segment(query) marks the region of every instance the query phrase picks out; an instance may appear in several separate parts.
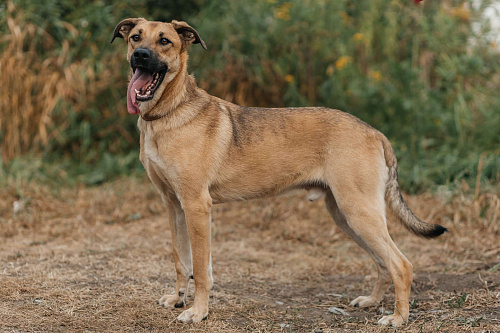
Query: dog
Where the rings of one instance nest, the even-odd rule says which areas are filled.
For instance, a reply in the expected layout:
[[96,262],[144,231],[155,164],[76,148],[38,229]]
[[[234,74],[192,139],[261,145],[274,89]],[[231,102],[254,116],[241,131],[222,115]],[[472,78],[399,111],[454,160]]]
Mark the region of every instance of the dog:
[[140,132],[140,159],[167,208],[171,228],[174,260],[177,277],[174,293],[160,298],[159,303],[168,308],[185,307],[189,281],[194,278],[195,296],[193,305],[178,316],[178,322],[195,323],[207,318],[209,293],[213,283],[211,257],[211,208],[213,204],[275,195],[294,189],[307,189],[309,200],[325,199],[326,207],[336,224],[370,255],[377,267],[378,277],[371,295],[358,297],[351,302],[350,306],[369,307],[380,303],[391,279],[395,286],[395,308],[393,314],[382,317],[378,322],[387,325],[399,326],[408,320],[410,287],[412,280],[412,265],[398,249],[389,235],[386,222],[386,204],[395,216],[405,227],[416,235],[431,238],[437,237],[448,229],[439,225],[426,223],[417,218],[404,201],[398,184],[397,161],[390,143],[383,134],[350,114],[327,108],[256,108],[239,106],[210,95],[196,85],[194,78],[187,72],[188,50],[189,44],[199,44],[206,49],[206,45],[196,30],[186,23],[174,20],[170,23],[150,21],[140,18],[127,18],[115,27],[111,43],[116,38],[124,38],[128,46],[127,59],[130,63],[132,76],[127,90],[127,109],[130,114],[137,115]]

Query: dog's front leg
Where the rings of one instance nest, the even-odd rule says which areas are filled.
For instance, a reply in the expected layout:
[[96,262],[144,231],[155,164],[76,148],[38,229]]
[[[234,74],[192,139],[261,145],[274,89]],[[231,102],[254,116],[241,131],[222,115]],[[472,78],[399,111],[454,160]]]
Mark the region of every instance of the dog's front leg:
[[176,283],[175,290],[173,295],[165,295],[159,299],[159,304],[167,308],[180,307],[184,307],[186,300],[188,291],[189,281],[192,274],[192,262],[191,247],[185,217],[179,201],[175,198],[169,198],[164,194],[163,199],[167,207],[167,214],[171,229],[173,253],[174,260],[177,278]]
[[212,202],[207,190],[206,194],[188,198],[182,200],[186,221],[187,228],[191,242],[192,254],[193,273],[195,285],[195,298],[193,306],[180,314],[178,320],[185,323],[200,322],[208,315],[208,308],[209,292],[212,286],[211,268],[210,261],[211,257],[210,250],[211,239],[210,220],[210,214]]

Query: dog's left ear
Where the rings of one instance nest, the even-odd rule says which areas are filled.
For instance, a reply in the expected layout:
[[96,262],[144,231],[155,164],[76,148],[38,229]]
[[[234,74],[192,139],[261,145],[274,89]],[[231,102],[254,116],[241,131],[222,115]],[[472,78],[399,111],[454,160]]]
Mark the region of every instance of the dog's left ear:
[[112,43],[113,42],[115,38],[124,38],[127,42],[128,44],[128,36],[131,30],[141,21],[146,20],[143,18],[129,18],[123,20],[115,27],[112,39],[110,43]]
[[179,36],[186,44],[187,45],[200,43],[202,47],[206,50],[207,48],[205,43],[201,38],[195,29],[190,26],[186,22],[173,20],[171,23],[179,35]]

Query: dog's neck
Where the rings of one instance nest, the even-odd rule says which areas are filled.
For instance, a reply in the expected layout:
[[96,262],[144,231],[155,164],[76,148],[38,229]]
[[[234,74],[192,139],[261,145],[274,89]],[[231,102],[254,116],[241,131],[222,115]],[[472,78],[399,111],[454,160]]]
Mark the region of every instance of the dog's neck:
[[180,69],[172,80],[167,83],[163,91],[158,96],[156,100],[154,100],[143,106],[146,109],[144,113],[141,106],[141,118],[146,121],[151,121],[163,119],[173,127],[178,127],[175,125],[180,125],[180,122],[185,122],[186,118],[190,118],[190,115],[186,114],[181,114],[181,112],[176,112],[181,105],[189,102],[199,94],[199,90],[193,77],[188,74],[187,69],[187,65],[188,55],[186,51],[180,54]]

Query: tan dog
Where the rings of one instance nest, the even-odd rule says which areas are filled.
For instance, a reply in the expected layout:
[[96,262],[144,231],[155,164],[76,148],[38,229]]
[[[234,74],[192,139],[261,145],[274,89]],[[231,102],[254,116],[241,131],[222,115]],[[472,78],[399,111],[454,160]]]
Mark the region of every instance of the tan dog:
[[211,204],[274,195],[293,189],[302,188],[309,191],[309,199],[314,201],[324,195],[327,208],[337,225],[371,256],[377,265],[378,279],[370,296],[361,296],[350,302],[352,306],[369,307],[380,302],[391,278],[395,285],[395,313],[381,318],[378,323],[398,326],[408,319],[410,286],[412,281],[412,266],[392,241],[386,225],[385,208],[386,204],[405,227],[417,235],[430,238],[435,237],[447,230],[443,227],[422,222],[411,211],[402,198],[397,180],[397,162],[392,148],[385,136],[357,118],[341,111],[324,108],[294,108],[274,109],[241,107],[208,94],[197,86],[194,78],[187,73],[188,44],[199,43],[205,48],[205,44],[196,31],[184,22],[173,21],[169,23],[153,22],[140,18],[122,20],[116,27],[112,41],[117,37],[124,38],[128,45],[127,57],[134,73],[128,87],[127,102],[129,114],[140,114],[138,125],[140,132],[140,159],[168,209],[168,219],[171,226],[173,249],[177,280],[174,294],[163,296],[158,302],[166,307],[184,307],[189,280],[194,277],[196,292],[193,306],[181,313],[177,319],[184,323],[199,322],[208,315],[209,292],[213,283],[211,264]]

